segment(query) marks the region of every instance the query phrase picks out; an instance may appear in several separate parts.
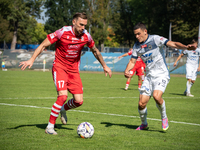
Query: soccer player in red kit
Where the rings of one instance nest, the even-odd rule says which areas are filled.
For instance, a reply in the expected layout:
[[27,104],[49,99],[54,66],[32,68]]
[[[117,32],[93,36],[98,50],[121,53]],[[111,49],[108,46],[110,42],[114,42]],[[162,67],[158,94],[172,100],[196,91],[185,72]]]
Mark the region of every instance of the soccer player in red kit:
[[[56,50],[55,55],[55,59],[53,63],[52,72],[53,79],[55,84],[58,96],[56,101],[53,105],[51,111],[49,122],[46,129],[45,128],[45,133],[50,134],[56,135],[58,133],[54,129],[55,122],[60,112],[61,116],[61,122],[66,125],[67,121],[66,111],[70,109],[77,108],[83,104],[83,88],[82,83],[79,72],[79,66],[81,54],[81,51],[86,43],[89,48],[90,48],[96,58],[101,64],[104,70],[106,77],[108,73],[110,78],[112,75],[111,69],[107,66],[103,59],[102,55],[96,47],[94,42],[90,34],[84,29],[87,24],[87,17],[86,13],[76,13],[73,17],[72,26],[66,26],[48,35],[46,39],[41,43],[34,53],[30,59],[26,61],[20,62],[21,69],[24,70],[28,65],[30,69],[31,68],[36,57],[47,47],[56,42],[55,48]],[[73,95],[73,98],[69,100],[66,104],[64,104],[67,99],[68,91]]]
[[[146,65],[145,64],[139,56],[134,67],[130,72],[131,76],[130,78],[127,78],[125,90],[129,90],[128,89],[131,79],[135,72],[136,70],[136,74],[138,77],[138,89],[140,89],[142,84],[142,82],[144,79],[144,73]],[[122,55],[118,57],[119,59],[123,57],[125,57],[129,55],[129,56],[132,55],[133,49],[131,49],[133,48],[129,49],[129,52]]]

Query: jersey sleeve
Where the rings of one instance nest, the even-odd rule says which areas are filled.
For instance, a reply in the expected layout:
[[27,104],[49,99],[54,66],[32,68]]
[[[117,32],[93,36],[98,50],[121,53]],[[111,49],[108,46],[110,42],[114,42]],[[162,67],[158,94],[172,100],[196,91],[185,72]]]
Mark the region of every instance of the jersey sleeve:
[[62,28],[58,30],[53,33],[48,34],[47,37],[48,39],[51,43],[52,44],[59,40],[63,34],[64,32],[63,28]]
[[132,56],[133,50],[133,48],[132,50],[128,52],[129,57],[131,54]]
[[183,50],[182,54],[183,53],[185,56],[187,54],[187,50]]
[[156,45],[159,46],[165,45],[166,47],[166,45],[169,40],[166,38],[161,36],[155,35],[154,38]]
[[92,48],[93,47],[95,43],[90,34],[88,33],[87,32],[88,40],[87,46],[90,48]]
[[136,50],[135,45],[133,47],[132,54],[131,58],[137,59],[138,57]]
[[200,48],[197,48],[195,51],[197,52],[200,57]]

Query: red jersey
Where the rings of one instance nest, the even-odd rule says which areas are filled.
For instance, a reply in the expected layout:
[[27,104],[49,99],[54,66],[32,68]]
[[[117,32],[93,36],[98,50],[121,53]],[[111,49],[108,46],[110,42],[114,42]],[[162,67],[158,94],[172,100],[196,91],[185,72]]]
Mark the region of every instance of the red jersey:
[[56,42],[55,49],[55,56],[54,65],[62,67],[64,66],[67,70],[69,70],[73,72],[77,72],[79,69],[79,65],[81,53],[81,51],[86,43],[88,47],[91,48],[94,46],[94,42],[91,36],[87,31],[88,30],[84,30],[82,34],[78,35],[76,35],[73,31],[72,26],[64,26],[64,27],[58,30],[53,33],[47,35],[48,40],[53,44],[55,42]]

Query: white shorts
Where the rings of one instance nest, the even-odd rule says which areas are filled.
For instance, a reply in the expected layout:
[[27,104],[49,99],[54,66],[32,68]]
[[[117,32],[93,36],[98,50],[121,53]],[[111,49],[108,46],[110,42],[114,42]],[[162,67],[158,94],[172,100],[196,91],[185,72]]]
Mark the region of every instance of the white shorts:
[[197,74],[198,65],[192,65],[194,66],[188,65],[186,63],[186,79],[190,79],[194,81],[196,80]]
[[152,96],[153,91],[156,90],[162,91],[164,94],[165,88],[166,90],[167,85],[169,82],[169,77],[147,77],[147,75],[144,79],[143,83],[140,90],[140,94],[143,95]]

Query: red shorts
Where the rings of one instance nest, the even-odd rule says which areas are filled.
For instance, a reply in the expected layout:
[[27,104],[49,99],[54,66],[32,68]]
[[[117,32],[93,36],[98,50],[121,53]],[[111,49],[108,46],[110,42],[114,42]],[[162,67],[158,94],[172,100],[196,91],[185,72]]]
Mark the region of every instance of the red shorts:
[[131,75],[133,76],[136,70],[136,75],[140,76],[144,75],[145,65],[145,63],[137,61],[136,62],[136,63],[134,67],[130,72]]
[[56,88],[57,91],[66,90],[67,90],[72,94],[82,94],[83,92],[83,88],[82,83],[79,72],[74,73],[70,72],[66,69],[64,69],[59,66],[60,67],[56,66],[53,66],[52,69],[52,74],[53,78]]

